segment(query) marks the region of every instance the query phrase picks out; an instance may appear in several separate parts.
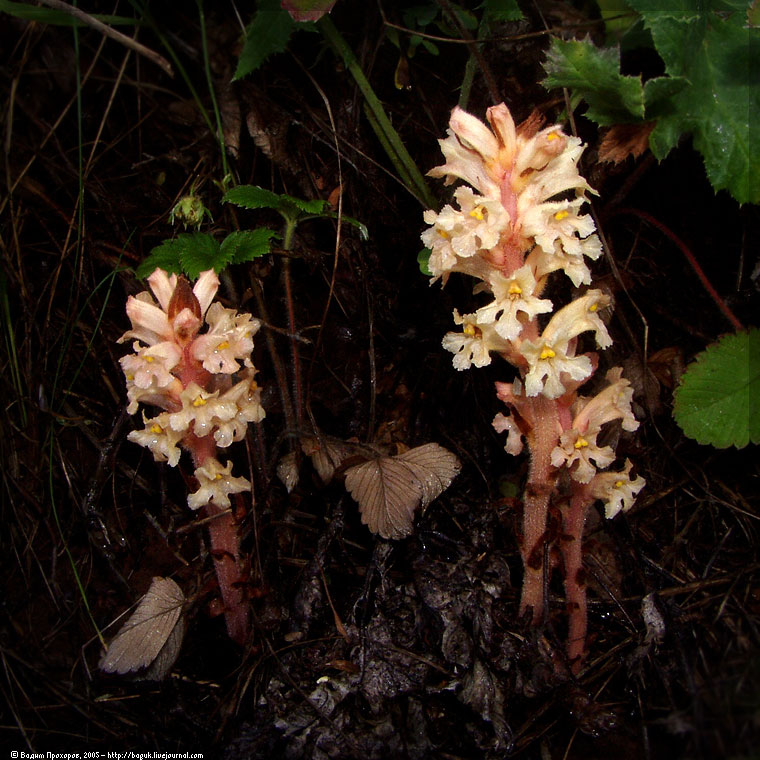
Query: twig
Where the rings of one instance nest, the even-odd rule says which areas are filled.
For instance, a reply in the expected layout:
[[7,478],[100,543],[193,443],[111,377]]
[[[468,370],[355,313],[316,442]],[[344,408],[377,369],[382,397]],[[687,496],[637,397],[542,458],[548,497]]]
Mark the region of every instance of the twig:
[[168,60],[159,54],[109,26],[83,11],[60,0],[41,0],[42,4],[66,13],[113,39],[125,46],[144,56],[162,68],[170,77],[174,76],[172,67]]
[[635,208],[626,207],[612,210],[608,215],[627,214],[637,216],[656,228],[678,246],[707,292],[724,315],[731,323],[737,331],[743,330],[744,326],[731,310],[718,293],[709,280],[690,249],[680,238],[665,225],[646,212]]

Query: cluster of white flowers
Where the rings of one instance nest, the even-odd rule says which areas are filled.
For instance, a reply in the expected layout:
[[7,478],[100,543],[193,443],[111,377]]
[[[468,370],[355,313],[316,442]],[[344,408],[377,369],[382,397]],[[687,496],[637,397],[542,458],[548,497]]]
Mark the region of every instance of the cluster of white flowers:
[[[231,476],[231,461],[225,466],[209,453],[243,439],[248,423],[261,421],[265,414],[260,402],[261,391],[254,378],[256,371],[250,360],[253,344],[252,338],[261,325],[259,320],[212,302],[220,283],[213,270],[203,272],[192,289],[184,278],[157,269],[148,279],[150,289],[128,299],[126,310],[133,326],[118,342],[133,340],[133,352],[120,360],[126,379],[130,413],[136,413],[139,402],[164,410],[154,418],[143,415],[144,429],[131,432],[128,439],[149,449],[156,460],[177,466],[183,446],[193,453],[197,466],[194,472],[201,488],[188,496],[189,507],[196,509],[210,503],[223,507],[230,507],[229,494],[250,490],[250,482],[244,478]],[[204,322],[208,329],[200,334]]]
[[[461,179],[468,184],[454,190],[454,205],[447,205],[438,213],[429,209],[423,217],[429,226],[421,236],[431,253],[428,266],[435,280],[445,283],[452,272],[464,273],[480,280],[475,291],[488,293],[493,299],[469,315],[454,311],[454,321],[462,330],[445,335],[442,346],[454,354],[453,363],[458,370],[489,365],[495,352],[518,367],[521,377],[499,396],[517,412],[525,400],[540,396],[573,404],[572,427],[557,432],[557,444],[551,456],[553,467],[567,467],[572,478],[606,501],[608,517],[630,506],[645,480],[629,480],[630,462],[622,472],[590,484],[598,469],[607,467],[616,459],[611,448],[596,446],[596,436],[604,423],[622,418],[624,430],[635,430],[637,425],[630,408],[632,394],[618,367],[607,374],[610,385],[595,398],[572,401],[569,395],[591,376],[597,366],[592,354],[576,354],[579,335],[592,332],[598,348],[605,349],[613,343],[599,312],[609,304],[609,297],[597,289],[588,289],[569,304],[556,310],[552,301],[541,296],[549,273],[562,270],[576,288],[592,282],[586,259],[596,260],[603,252],[591,215],[581,213],[586,192],[594,192],[578,171],[577,164],[583,149],[580,139],[564,134],[558,125],[539,130],[539,119],[531,117],[517,128],[506,106],[502,104],[487,109],[489,126],[457,107],[452,113],[447,137],[439,142],[447,162],[428,173],[445,179],[447,185]],[[508,431],[507,452],[515,454],[522,450],[523,430],[515,417],[499,414],[493,422],[498,431]],[[542,330],[537,317],[551,314]]]

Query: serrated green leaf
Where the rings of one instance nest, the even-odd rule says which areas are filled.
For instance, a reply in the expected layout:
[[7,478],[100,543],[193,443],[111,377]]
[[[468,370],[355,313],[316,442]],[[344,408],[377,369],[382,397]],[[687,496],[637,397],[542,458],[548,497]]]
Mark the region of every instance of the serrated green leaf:
[[671,97],[671,114],[660,117],[650,139],[650,145],[656,157],[663,158],[676,142],[678,134],[691,133],[695,147],[703,156],[708,177],[716,190],[727,189],[739,203],[760,203],[760,152],[750,149],[759,137],[760,105],[760,86],[756,74],[760,53],[760,30],[747,27],[746,2],[741,8],[731,0],[714,0],[706,4],[697,0],[678,0],[677,5],[665,10],[659,0],[629,0],[629,4],[641,14],[670,76],[687,78],[689,85]]
[[135,274],[139,279],[143,279],[150,275],[157,267],[169,273],[180,274],[182,271],[182,266],[180,260],[180,253],[182,246],[177,240],[168,240],[153,248],[151,252],[135,270]]
[[244,45],[232,81],[239,80],[260,67],[269,56],[284,51],[289,41],[290,36],[296,25],[289,13],[281,8],[277,0],[262,0],[251,22],[246,29]]
[[257,186],[249,185],[240,185],[227,191],[223,197],[223,202],[230,203],[248,209],[254,209],[267,208],[279,210],[281,205],[281,197],[273,192]]
[[278,233],[268,228],[259,228],[252,230],[231,232],[221,243],[221,254],[228,258],[229,264],[239,264],[270,253],[272,239],[280,237]]
[[431,249],[427,248],[423,248],[417,255],[417,261],[421,272],[428,276],[432,276],[432,273],[429,267],[429,260],[432,253]]
[[735,447],[742,448],[750,441],[760,444],[760,329],[753,328],[748,331],[725,336],[696,357],[696,361],[688,367],[675,394],[674,418],[686,435],[702,444],[709,444],[719,448]]
[[280,210],[285,210],[288,205],[305,213],[317,215],[323,214],[329,207],[329,203],[323,199],[305,200],[283,194],[279,196],[281,200]]
[[546,88],[569,87],[584,98],[588,105],[587,117],[602,126],[640,121],[644,119],[644,91],[640,77],[620,75],[620,56],[618,47],[598,48],[588,39],[565,41],[553,38],[544,67],[548,77],[542,82]]
[[175,244],[179,247],[181,264],[184,271],[190,279],[196,279],[201,272],[213,269],[218,273],[229,263],[229,255],[222,254],[219,243],[209,234],[198,232],[182,233],[177,237]]

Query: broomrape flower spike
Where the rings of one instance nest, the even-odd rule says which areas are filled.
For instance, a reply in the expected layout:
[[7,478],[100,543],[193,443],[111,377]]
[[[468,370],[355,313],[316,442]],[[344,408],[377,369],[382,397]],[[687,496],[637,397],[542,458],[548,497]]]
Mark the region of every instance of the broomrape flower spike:
[[261,421],[266,416],[260,402],[261,391],[254,377],[256,371],[252,363],[253,337],[261,326],[259,320],[213,301],[220,283],[213,269],[202,273],[192,288],[186,279],[157,269],[147,278],[150,289],[127,299],[126,311],[132,326],[118,341],[132,341],[132,352],[120,360],[126,378],[129,413],[135,413],[142,403],[162,410],[156,417],[143,416],[144,430],[130,432],[128,439],[149,449],[155,460],[177,466],[183,449],[192,456],[198,489],[188,495],[188,505],[192,510],[204,509],[207,516],[217,517],[209,523],[216,567],[230,636],[241,643],[248,638],[248,608],[240,588],[239,541],[235,517],[223,511],[231,507],[230,495],[251,491],[251,483],[245,478],[232,476],[232,461],[222,466],[216,451],[244,438],[248,423]]
[[632,392],[619,367],[607,372],[607,386],[591,399],[578,396],[578,388],[593,376],[598,364],[597,353],[578,351],[582,334],[592,333],[597,348],[604,350],[613,343],[601,314],[611,301],[600,289],[590,289],[562,307],[541,296],[550,273],[562,271],[576,287],[592,283],[586,260],[597,260],[603,251],[591,216],[582,212],[587,193],[595,193],[577,169],[583,146],[578,138],[566,135],[558,125],[542,128],[542,117],[534,114],[517,127],[504,103],[487,109],[488,125],[457,107],[452,111],[447,137],[439,142],[446,162],[428,172],[450,184],[462,179],[454,194],[454,201],[439,212],[427,210],[422,241],[432,251],[428,265],[435,281],[445,284],[452,273],[463,273],[479,281],[474,293],[489,293],[492,300],[468,315],[454,309],[454,321],[462,330],[445,334],[441,345],[454,354],[453,365],[460,370],[489,365],[494,354],[513,364],[519,376],[511,383],[497,383],[497,395],[512,413],[496,415],[493,424],[497,432],[507,433],[506,452],[518,456],[526,445],[532,458],[524,498],[521,552],[525,571],[520,609],[537,624],[543,617],[544,561],[548,508],[552,503],[562,512],[564,540],[558,546],[564,558],[565,586],[570,615],[567,651],[575,673],[580,669],[585,651],[586,609],[581,549],[583,527],[587,511],[596,500],[603,501],[608,519],[629,508],[645,483],[642,477],[632,478],[630,460],[621,471],[607,470],[617,460],[613,448],[596,443],[603,427],[618,421],[626,432],[639,427],[631,410]]

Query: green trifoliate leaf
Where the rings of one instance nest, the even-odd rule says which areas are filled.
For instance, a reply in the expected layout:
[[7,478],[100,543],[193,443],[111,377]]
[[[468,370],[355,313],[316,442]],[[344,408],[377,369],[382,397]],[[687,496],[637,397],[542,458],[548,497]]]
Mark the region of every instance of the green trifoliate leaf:
[[253,230],[231,232],[222,242],[221,247],[222,256],[229,257],[229,264],[240,264],[270,253],[272,240],[281,236],[271,229],[263,228],[258,228]]
[[178,274],[182,273],[182,265],[180,261],[180,255],[181,245],[178,246],[176,240],[167,240],[158,246],[153,248],[151,252],[135,270],[135,274],[139,279],[143,279],[149,276],[157,267],[171,274]]
[[589,39],[565,41],[554,38],[550,47],[544,67],[548,76],[543,82],[546,88],[568,87],[588,103],[587,117],[602,126],[640,121],[644,119],[644,91],[640,77],[624,76],[619,73],[620,63],[618,48],[597,48]]
[[232,80],[239,80],[260,67],[270,55],[282,52],[286,49],[292,31],[296,28],[296,24],[288,13],[280,7],[278,0],[261,0],[253,19],[246,29],[244,45]]
[[280,202],[280,196],[270,191],[260,187],[251,185],[241,185],[228,190],[223,197],[223,202],[230,203],[248,209],[254,209],[267,208],[279,210]]
[[754,328],[746,332],[727,335],[698,355],[695,362],[689,366],[675,395],[674,417],[686,435],[702,444],[709,444],[719,448],[735,447],[742,448],[750,442],[760,443],[760,329]]
[[277,211],[289,220],[294,221],[304,215],[322,215],[329,210],[329,202],[320,199],[312,200],[305,200],[282,194],[277,194],[263,188],[251,185],[241,185],[230,190],[223,196],[223,201],[248,209],[270,208]]
[[209,234],[197,232],[193,233],[181,233],[176,240],[181,247],[180,254],[180,259],[183,269],[190,279],[196,279],[201,272],[213,269],[218,273],[229,264],[232,256],[232,251],[222,251],[218,242]]

